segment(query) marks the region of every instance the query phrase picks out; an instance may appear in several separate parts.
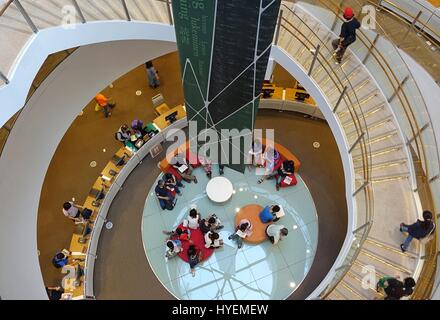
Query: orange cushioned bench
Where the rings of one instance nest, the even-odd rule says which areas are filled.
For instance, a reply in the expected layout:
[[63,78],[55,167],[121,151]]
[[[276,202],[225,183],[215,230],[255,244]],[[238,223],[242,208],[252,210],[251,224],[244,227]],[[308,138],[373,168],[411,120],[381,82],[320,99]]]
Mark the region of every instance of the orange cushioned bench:
[[246,219],[250,221],[252,225],[252,231],[253,231],[251,235],[243,239],[246,243],[254,244],[258,244],[263,242],[267,240],[266,229],[272,222],[266,223],[261,222],[259,217],[259,213],[264,209],[261,205],[251,204],[246,206],[242,207],[235,217],[235,226],[236,228],[242,219]]
[[[182,178],[178,171],[171,165],[169,163],[167,159],[172,157],[178,154],[180,148],[176,148],[176,149],[169,153],[164,159],[160,161],[158,165],[160,170],[165,173],[168,172],[172,173],[179,180],[183,179]],[[182,146],[181,151],[186,154],[186,158],[193,168],[197,168],[201,165],[198,161],[197,157],[195,156],[196,163],[191,163],[190,160],[190,156],[189,143],[188,141]]]
[[262,143],[264,147],[269,143],[271,143],[274,147],[280,154],[280,160],[278,164],[275,168],[276,171],[281,165],[283,161],[288,160],[293,160],[294,162],[295,173],[297,173],[300,167],[301,163],[299,159],[292,153],[286,148],[280,144],[267,139],[263,138]]

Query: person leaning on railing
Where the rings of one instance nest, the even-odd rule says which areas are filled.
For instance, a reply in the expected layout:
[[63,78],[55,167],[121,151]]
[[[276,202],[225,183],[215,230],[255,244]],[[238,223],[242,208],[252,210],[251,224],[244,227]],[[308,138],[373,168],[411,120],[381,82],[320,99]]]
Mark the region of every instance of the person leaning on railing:
[[334,54],[337,64],[340,64],[346,51],[348,47],[356,41],[356,30],[362,26],[357,19],[356,19],[352,8],[348,7],[344,9],[343,17],[346,21],[342,25],[339,39],[333,40],[332,45],[335,51]]

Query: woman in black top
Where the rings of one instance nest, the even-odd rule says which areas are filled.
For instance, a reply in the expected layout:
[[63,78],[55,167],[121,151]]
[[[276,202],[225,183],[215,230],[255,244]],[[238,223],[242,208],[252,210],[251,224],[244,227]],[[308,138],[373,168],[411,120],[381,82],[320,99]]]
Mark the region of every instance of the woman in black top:
[[346,21],[342,25],[339,39],[335,39],[332,43],[332,45],[335,51],[334,55],[338,64],[340,64],[345,53],[348,47],[356,41],[356,30],[360,28],[361,25],[354,15],[353,9],[349,7],[344,9],[344,14],[343,16]]

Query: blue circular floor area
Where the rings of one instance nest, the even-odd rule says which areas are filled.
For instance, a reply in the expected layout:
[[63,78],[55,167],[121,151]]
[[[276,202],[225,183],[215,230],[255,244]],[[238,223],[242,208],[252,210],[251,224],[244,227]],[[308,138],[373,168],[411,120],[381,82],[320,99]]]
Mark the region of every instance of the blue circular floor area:
[[[224,176],[230,180],[234,187],[234,193],[231,199],[223,205],[216,204],[209,200],[205,192],[208,179],[202,169],[193,170],[198,180],[198,184],[189,184],[184,182],[183,195],[179,196],[175,208],[171,211],[160,209],[152,186],[145,204],[142,221],[142,236],[144,248],[148,261],[153,271],[162,284],[178,299],[191,300],[221,299],[226,300],[278,300],[285,299],[297,289],[306,276],[314,260],[318,239],[318,220],[315,205],[308,189],[301,177],[297,174],[298,184],[294,187],[275,189],[275,181],[270,180],[257,184],[259,178],[255,173],[255,169],[246,169],[245,175],[225,167]],[[161,231],[175,229],[188,214],[190,207],[195,204],[203,218],[215,212],[225,226],[219,232],[225,243],[223,247],[215,250],[210,258],[196,266],[196,277],[191,276],[189,265],[177,257],[167,260],[165,254],[167,236]],[[235,215],[238,209],[249,204],[258,204],[262,206],[277,204],[282,206],[286,214],[277,224],[281,224],[289,229],[289,235],[276,245],[266,241],[258,245],[245,244],[240,250],[228,237],[235,229]],[[213,177],[218,176],[218,169],[213,166]]]

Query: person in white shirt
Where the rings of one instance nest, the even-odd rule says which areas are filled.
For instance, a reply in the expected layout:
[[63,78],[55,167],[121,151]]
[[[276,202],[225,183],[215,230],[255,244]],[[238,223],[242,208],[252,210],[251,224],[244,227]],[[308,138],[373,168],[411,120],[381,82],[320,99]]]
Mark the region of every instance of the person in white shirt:
[[243,239],[252,234],[252,225],[250,221],[246,219],[242,219],[239,224],[236,232],[228,237],[229,240],[233,240],[236,241],[239,249],[243,246]]
[[80,206],[73,203],[75,202],[70,201],[69,202],[65,202],[63,205],[63,213],[64,215],[72,220],[77,221],[82,221],[80,209],[81,210],[84,208]]
[[288,235],[288,230],[284,225],[270,224],[266,229],[266,234],[271,242],[271,243],[275,245],[284,237]]
[[209,231],[209,232],[205,234],[205,247],[208,248],[220,248],[224,243],[222,239],[220,237],[218,233],[211,231]]
[[263,146],[260,139],[255,139],[252,143],[251,149],[249,150],[247,163],[256,166],[262,166],[264,165],[263,152]]
[[191,208],[193,209],[190,209],[189,215],[185,221],[184,222],[184,226],[188,227],[190,229],[197,229],[199,228],[200,216],[197,211],[196,208]]
[[166,255],[164,256],[169,259],[174,257],[183,251],[182,243],[180,240],[176,239],[177,240],[168,240],[166,244],[167,246]]

